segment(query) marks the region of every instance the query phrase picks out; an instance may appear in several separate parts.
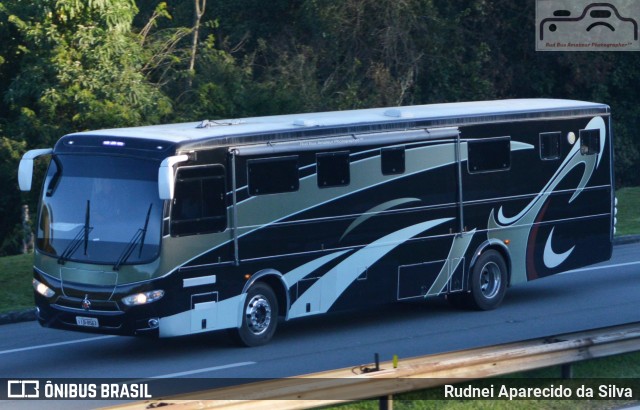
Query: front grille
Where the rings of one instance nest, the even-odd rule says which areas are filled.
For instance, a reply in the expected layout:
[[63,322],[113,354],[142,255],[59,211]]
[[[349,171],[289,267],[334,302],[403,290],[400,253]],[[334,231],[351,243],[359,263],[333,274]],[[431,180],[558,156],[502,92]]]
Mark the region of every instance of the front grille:
[[[107,312],[122,313],[117,303],[113,301],[94,300],[90,300],[91,304],[90,311]],[[64,297],[59,297],[55,304],[60,307],[82,311],[86,311],[82,305],[83,299]]]

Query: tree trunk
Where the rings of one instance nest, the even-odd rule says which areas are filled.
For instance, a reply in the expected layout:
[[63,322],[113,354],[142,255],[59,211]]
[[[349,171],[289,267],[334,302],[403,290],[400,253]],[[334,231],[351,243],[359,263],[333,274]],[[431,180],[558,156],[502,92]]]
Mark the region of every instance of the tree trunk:
[[29,253],[33,248],[34,244],[34,240],[33,235],[29,222],[29,209],[28,205],[22,205],[22,218],[23,232],[22,249],[22,253],[25,254]]
[[189,67],[189,89],[192,85],[192,79],[194,72],[197,49],[199,39],[199,35],[200,23],[205,11],[206,5],[206,0],[194,0],[195,11],[194,12],[194,19],[191,52]]

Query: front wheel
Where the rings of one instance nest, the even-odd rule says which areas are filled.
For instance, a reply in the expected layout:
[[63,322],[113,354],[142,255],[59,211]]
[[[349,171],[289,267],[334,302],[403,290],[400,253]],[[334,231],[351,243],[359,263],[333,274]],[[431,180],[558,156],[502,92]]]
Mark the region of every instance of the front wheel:
[[240,327],[232,330],[232,334],[239,344],[250,347],[262,345],[268,343],[274,335],[277,326],[278,316],[278,304],[276,296],[271,287],[264,283],[257,283],[251,287],[247,293],[243,309],[242,322]]
[[469,298],[470,306],[478,310],[489,310],[494,309],[500,305],[506,293],[507,277],[507,266],[502,256],[496,250],[488,250],[481,255],[476,262],[473,268],[470,280],[470,287],[471,293]]

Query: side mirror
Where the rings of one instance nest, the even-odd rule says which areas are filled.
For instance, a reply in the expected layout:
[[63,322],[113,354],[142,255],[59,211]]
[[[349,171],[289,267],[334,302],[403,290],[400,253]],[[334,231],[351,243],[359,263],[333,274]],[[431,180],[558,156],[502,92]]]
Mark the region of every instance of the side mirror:
[[25,153],[22,158],[19,165],[18,175],[18,179],[19,185],[21,191],[30,191],[31,189],[33,177],[33,163],[35,158],[45,155],[50,155],[54,149],[48,148],[46,149],[39,149],[31,150]]
[[174,198],[174,190],[175,184],[174,177],[175,173],[173,168],[175,164],[188,161],[189,157],[186,155],[179,155],[165,158],[160,165],[158,172],[158,186],[160,199],[165,200],[170,200]]

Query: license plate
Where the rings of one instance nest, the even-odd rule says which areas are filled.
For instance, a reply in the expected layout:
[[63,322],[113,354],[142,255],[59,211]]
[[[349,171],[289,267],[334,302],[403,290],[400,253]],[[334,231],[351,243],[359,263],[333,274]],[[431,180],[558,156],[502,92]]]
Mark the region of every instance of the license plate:
[[77,315],[76,320],[77,325],[81,326],[97,328],[99,325],[98,319],[94,318],[84,317],[78,316]]

